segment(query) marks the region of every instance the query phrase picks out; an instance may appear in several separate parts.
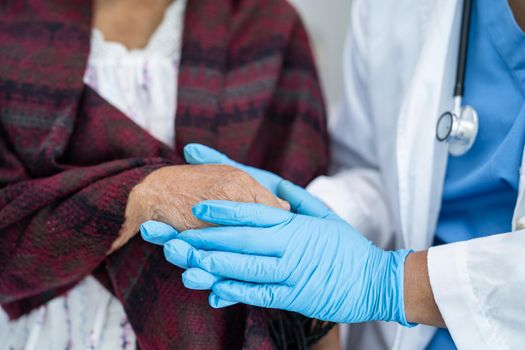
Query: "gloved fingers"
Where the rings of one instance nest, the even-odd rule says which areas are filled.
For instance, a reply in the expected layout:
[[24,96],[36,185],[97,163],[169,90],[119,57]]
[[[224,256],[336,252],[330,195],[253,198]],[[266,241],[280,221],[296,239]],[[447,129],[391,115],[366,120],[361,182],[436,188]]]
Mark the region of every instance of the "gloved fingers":
[[143,223],[140,228],[141,235],[144,240],[151,243],[161,245],[174,238],[180,233],[170,225],[160,222],[151,220]]
[[227,301],[218,297],[215,293],[211,292],[209,296],[209,305],[214,308],[222,308],[230,306],[237,304],[237,302],[233,302]]
[[290,295],[292,294],[292,290],[289,286],[277,284],[263,284],[251,283],[229,280],[218,282],[212,288],[214,294],[220,299],[231,302],[236,302],[261,307],[282,309],[284,305],[283,301]]
[[286,236],[274,230],[249,227],[229,227],[219,226],[193,230],[184,231],[179,234],[177,238],[186,242],[195,248],[208,251],[221,251],[238,253],[243,254],[253,254],[267,256],[282,257],[286,246]]
[[194,144],[189,144],[184,147],[184,156],[187,163],[192,164],[222,164],[232,166],[242,170],[246,172],[254,178],[271,192],[275,195],[277,185],[282,179],[281,177],[268,171],[244,165],[233,160],[224,154],[212,148],[201,144],[193,143]]
[[340,220],[338,216],[321,201],[302,188],[286,180],[282,180],[277,187],[277,195],[282,199],[288,201],[293,211],[299,214],[304,215],[328,219],[336,219]]
[[182,281],[185,287],[189,289],[198,290],[210,290],[215,283],[219,281],[223,280],[223,278],[219,276],[214,275],[206,271],[199,268],[188,268],[182,275]]
[[164,251],[167,260],[177,266],[185,268],[194,267],[202,269],[212,274],[225,278],[251,282],[264,283],[278,283],[283,281],[286,277],[286,272],[279,264],[280,258],[241,254],[226,252],[206,251],[197,249],[182,240],[175,239],[164,244]]
[[183,241],[177,239],[173,239],[164,244],[164,248],[163,249],[166,260],[174,265],[183,269],[187,269],[191,267],[188,261],[188,257],[190,252],[193,248],[187,243]]
[[289,221],[294,215],[287,211],[259,204],[251,203],[242,203],[218,200],[202,201],[195,205],[192,210],[195,217],[203,221],[224,226],[241,226],[264,227],[271,227]]
[[183,151],[186,162],[190,164],[220,164],[229,165],[234,167],[241,168],[242,166],[241,164],[234,161],[222,153],[210,147],[200,144],[196,143],[192,143],[185,146]]

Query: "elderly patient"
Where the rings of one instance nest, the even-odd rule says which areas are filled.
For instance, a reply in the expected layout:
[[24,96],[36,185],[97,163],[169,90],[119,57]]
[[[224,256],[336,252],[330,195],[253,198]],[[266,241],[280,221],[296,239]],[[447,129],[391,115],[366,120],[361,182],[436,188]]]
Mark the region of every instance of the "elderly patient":
[[199,142],[219,149],[238,161],[265,168],[303,185],[324,171],[328,159],[324,112],[318,80],[305,32],[295,12],[282,0],[68,0],[3,1],[0,5],[0,301],[6,314],[0,315],[0,349],[102,349],[135,348],[137,343],[142,349],[229,349],[309,346],[325,332],[317,323],[295,315],[242,306],[217,311],[208,308],[206,292],[189,292],[173,274],[181,271],[167,264],[155,248],[134,237],[141,222],[151,219],[161,220],[181,230],[201,225],[191,214],[191,205],[204,199],[224,199],[288,207],[244,172],[224,165],[185,165],[181,149],[190,142]]

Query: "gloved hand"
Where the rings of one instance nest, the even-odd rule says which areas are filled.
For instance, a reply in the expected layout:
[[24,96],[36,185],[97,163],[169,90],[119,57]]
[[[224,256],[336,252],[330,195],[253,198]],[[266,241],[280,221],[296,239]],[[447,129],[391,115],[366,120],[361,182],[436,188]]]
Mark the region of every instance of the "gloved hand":
[[[373,320],[396,321],[406,326],[410,326],[405,317],[404,308],[404,263],[409,251],[384,251],[375,246],[303,189],[284,181],[278,187],[278,195],[290,203],[295,213],[256,204],[236,203],[224,201],[208,201],[199,203],[193,210],[195,216],[204,221],[223,226],[182,232],[164,245],[165,256],[171,263],[184,268],[192,267],[185,274],[195,270],[196,275],[183,281],[187,287],[213,285],[209,301],[212,307],[222,307],[238,302],[257,306],[282,309],[298,312],[310,317],[335,322],[363,322]],[[202,279],[198,276],[206,272],[220,277],[214,281]]]
[[[211,274],[201,269],[195,268],[189,268],[186,261],[179,260],[176,265],[184,269],[189,269],[183,273],[182,277],[184,285],[188,288],[198,290],[208,290],[212,288],[213,284],[223,279],[222,277]],[[140,228],[141,235],[144,240],[153,244],[162,245],[177,237],[179,233],[176,229],[171,226],[161,222],[151,220],[143,223]],[[229,303],[232,305],[236,303]]]
[[248,166],[242,164],[232,160],[225,155],[211,148],[201,144],[197,144],[189,144],[184,147],[184,156],[187,163],[195,165],[204,164],[219,164],[228,165],[243,170],[274,194],[276,194],[278,184],[282,181],[281,177],[268,171],[263,170]]
[[[228,165],[237,168],[246,172],[272,193],[276,194],[278,185],[283,179],[279,176],[268,171],[244,165],[232,160],[221,152],[204,145],[195,143],[184,146],[184,155],[186,162],[193,165],[210,164],[219,164]],[[143,223],[140,229],[141,233],[143,239],[151,243],[162,245],[179,234],[174,228],[161,222],[153,221],[148,221]],[[200,269],[190,269],[182,275],[183,282],[188,288],[205,290],[210,289],[213,284],[223,278],[213,275]],[[179,265],[183,267],[184,263]],[[236,303],[228,303],[231,305]]]

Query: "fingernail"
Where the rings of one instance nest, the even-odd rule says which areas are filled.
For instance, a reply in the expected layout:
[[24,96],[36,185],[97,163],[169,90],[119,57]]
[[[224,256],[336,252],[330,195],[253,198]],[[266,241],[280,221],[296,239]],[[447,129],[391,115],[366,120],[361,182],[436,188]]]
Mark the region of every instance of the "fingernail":
[[144,222],[141,226],[141,234],[142,234],[148,237],[157,237],[167,235],[173,233],[175,230],[169,225],[156,221],[151,220]]
[[140,231],[143,238],[147,238],[151,236],[150,235],[147,229],[147,223],[148,222],[144,223],[140,226]]
[[164,245],[164,253],[167,260],[171,263],[179,267],[184,268],[188,268],[188,255],[190,251],[191,247],[188,243],[180,240],[175,239],[168,242]]
[[147,221],[141,225],[140,230],[142,238],[148,242],[161,245],[170,240],[174,238],[178,235],[178,231],[169,225],[160,222],[154,221]]
[[199,217],[206,211],[206,206],[200,202],[192,207],[192,212],[194,216],[198,218]]
[[209,303],[211,307],[216,308],[222,308],[234,305],[237,303],[235,302],[233,302],[227,301],[218,297],[216,294],[212,293],[211,293],[209,297]]
[[184,153],[185,158],[188,160],[195,161],[193,162],[198,161],[195,156],[195,146],[194,144],[190,144],[186,146],[185,146],[183,151]]
[[182,274],[182,280],[185,287],[190,289],[201,290],[207,290],[211,289],[213,285],[218,279],[218,278],[211,274],[205,271],[198,269],[190,268]]
[[287,187],[291,187],[296,186],[293,183],[287,180],[282,180],[281,185]]

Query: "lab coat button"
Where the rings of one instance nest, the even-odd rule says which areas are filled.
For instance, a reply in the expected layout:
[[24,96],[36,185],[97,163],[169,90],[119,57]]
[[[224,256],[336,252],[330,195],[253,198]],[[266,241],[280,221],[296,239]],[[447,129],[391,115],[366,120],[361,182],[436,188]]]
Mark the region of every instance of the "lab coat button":
[[525,228],[525,216],[521,216],[523,217],[518,218],[516,222],[516,230],[524,230]]

